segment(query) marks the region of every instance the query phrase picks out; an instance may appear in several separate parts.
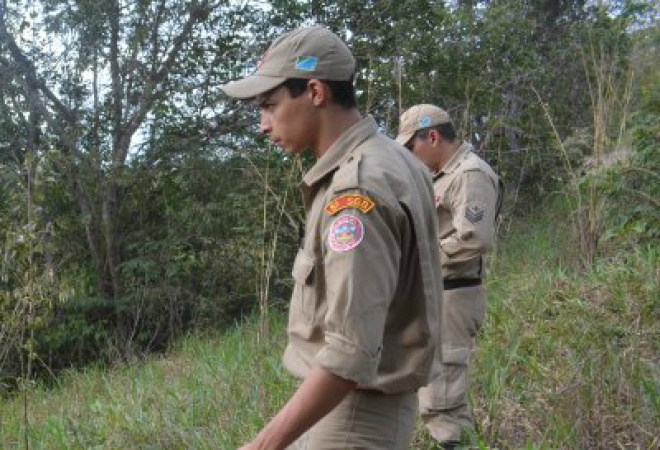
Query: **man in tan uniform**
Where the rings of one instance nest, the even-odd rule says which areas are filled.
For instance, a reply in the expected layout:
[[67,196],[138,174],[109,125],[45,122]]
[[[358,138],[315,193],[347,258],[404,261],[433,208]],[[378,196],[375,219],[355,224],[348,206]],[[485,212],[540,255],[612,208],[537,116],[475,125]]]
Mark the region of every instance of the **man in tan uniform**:
[[373,117],[362,118],[357,109],[353,84],[355,61],[345,44],[335,35],[321,26],[290,31],[273,42],[253,76],[223,86],[224,92],[235,98],[256,98],[260,111],[260,130],[291,155],[309,151],[318,159],[301,183],[306,218],[305,235],[293,266],[294,283],[288,328],[289,342],[283,362],[293,375],[303,380],[295,394],[244,450],[404,450],[409,446],[417,413],[417,390],[435,376],[432,372],[439,321],[442,285],[436,274],[440,269],[440,255],[436,244],[437,226],[431,179],[420,162],[405,149],[379,132]]
[[454,448],[460,442],[463,431],[472,432],[474,428],[467,401],[468,368],[476,334],[483,322],[486,310],[486,293],[482,284],[484,255],[491,246],[495,235],[495,222],[501,200],[502,191],[499,178],[485,161],[474,154],[471,144],[458,140],[448,114],[434,105],[423,104],[412,107],[402,114],[397,140],[423,161],[433,174],[435,198],[439,223],[439,244],[441,255],[444,286],[442,313],[441,375],[419,392],[421,414],[431,435],[446,449]]

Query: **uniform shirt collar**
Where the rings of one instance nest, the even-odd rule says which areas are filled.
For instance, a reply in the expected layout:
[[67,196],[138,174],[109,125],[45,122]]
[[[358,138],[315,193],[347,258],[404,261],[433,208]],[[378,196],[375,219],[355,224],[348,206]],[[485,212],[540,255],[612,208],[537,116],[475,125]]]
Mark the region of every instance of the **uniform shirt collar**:
[[371,136],[377,132],[377,125],[372,116],[367,116],[356,123],[344,132],[327,150],[317,161],[314,166],[304,175],[302,183],[310,188],[339,166],[348,155],[352,153],[355,148]]
[[434,174],[433,178],[436,179],[445,174],[449,174],[458,168],[465,155],[473,149],[472,144],[465,142],[463,142],[454,154],[443,168],[439,171]]

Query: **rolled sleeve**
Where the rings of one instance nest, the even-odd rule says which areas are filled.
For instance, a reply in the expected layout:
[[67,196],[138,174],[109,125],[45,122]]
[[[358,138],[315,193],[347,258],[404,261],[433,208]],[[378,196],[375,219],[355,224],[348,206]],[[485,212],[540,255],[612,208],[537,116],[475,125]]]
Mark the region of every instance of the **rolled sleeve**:
[[326,344],[316,357],[322,367],[340,377],[354,381],[361,385],[365,386],[373,383],[377,375],[378,365],[380,361],[381,349],[380,347],[375,355],[370,353],[367,349],[357,346],[356,343],[347,339],[342,335],[334,333],[325,333],[325,340]]

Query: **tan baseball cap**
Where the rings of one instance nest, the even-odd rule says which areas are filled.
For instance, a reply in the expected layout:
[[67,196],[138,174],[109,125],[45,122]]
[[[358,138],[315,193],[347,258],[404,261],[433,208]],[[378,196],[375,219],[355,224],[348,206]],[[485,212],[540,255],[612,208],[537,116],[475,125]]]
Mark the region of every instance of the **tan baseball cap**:
[[318,26],[295,29],[281,36],[272,43],[264,55],[255,73],[245,78],[231,82],[221,87],[226,94],[232,97],[243,99],[252,98],[275,88],[289,78],[318,79],[340,81],[346,81],[351,80],[355,72],[355,60],[345,43],[336,35],[326,28]]
[[446,111],[436,106],[429,104],[420,104],[412,107],[407,110],[401,115],[398,133],[396,141],[402,145],[407,144],[413,136],[416,131],[427,128],[451,122],[449,115]]

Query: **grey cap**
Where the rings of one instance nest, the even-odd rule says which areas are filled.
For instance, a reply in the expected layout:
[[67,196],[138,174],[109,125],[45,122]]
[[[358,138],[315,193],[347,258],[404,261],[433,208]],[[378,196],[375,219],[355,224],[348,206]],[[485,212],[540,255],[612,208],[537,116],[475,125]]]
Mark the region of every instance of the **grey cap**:
[[245,78],[231,82],[221,87],[226,94],[232,97],[242,99],[253,98],[275,88],[289,78],[318,79],[340,81],[347,81],[352,79],[355,71],[355,60],[345,43],[336,35],[326,28],[318,26],[295,29],[281,36],[274,41],[264,55],[255,73]]
[[412,107],[407,110],[401,115],[398,133],[396,141],[405,146],[413,136],[416,131],[442,124],[451,122],[449,115],[446,111],[436,106],[429,104],[420,104]]

